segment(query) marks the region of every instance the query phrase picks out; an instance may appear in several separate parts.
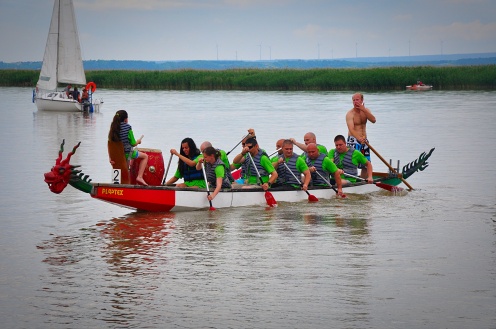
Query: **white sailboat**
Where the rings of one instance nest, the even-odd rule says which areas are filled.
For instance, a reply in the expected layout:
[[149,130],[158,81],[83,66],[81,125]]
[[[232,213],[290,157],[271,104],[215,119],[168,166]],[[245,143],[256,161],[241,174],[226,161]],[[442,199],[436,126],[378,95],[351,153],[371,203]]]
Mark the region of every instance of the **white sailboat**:
[[[73,2],[72,0],[55,0],[53,10],[43,61],[42,67],[35,91],[33,91],[33,102],[35,102],[38,110],[57,111],[99,111],[103,102],[102,100],[93,100],[92,94],[96,89],[96,85],[92,82],[86,83],[86,79],[84,70]],[[78,88],[81,94],[83,88],[89,89],[89,101],[85,104],[79,103],[78,101],[67,96],[65,91],[57,91],[59,84],[71,85]]]

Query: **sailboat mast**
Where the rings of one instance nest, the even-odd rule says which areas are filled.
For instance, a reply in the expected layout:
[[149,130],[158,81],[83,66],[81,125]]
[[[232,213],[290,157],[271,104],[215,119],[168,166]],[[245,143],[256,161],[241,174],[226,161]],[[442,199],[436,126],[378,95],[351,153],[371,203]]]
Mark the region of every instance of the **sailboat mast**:
[[58,3],[58,21],[57,25],[58,25],[57,31],[56,56],[56,70],[55,75],[57,78],[57,85],[58,87],[59,75],[59,63],[60,55],[59,57],[60,41],[61,13],[61,2],[60,0],[56,0]]

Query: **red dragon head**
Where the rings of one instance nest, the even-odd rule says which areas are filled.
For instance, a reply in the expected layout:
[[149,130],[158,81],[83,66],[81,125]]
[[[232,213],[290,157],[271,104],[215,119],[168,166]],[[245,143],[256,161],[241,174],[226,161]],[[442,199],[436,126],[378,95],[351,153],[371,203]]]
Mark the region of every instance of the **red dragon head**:
[[72,168],[76,168],[69,163],[71,156],[75,153],[81,142],[79,142],[67,156],[66,159],[62,160],[63,147],[65,143],[65,140],[62,141],[60,149],[58,158],[56,160],[56,164],[51,169],[51,171],[44,174],[45,179],[44,180],[48,185],[49,189],[54,193],[58,194],[62,192],[69,182],[70,180]]

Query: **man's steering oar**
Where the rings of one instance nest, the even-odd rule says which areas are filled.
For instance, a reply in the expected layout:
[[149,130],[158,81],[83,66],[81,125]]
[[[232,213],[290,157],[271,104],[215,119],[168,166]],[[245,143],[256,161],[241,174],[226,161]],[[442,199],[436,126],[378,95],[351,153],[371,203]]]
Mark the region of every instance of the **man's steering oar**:
[[[207,192],[207,197],[210,196],[209,187],[205,170],[203,163],[201,163],[202,171],[203,171],[203,175],[205,180]],[[212,210],[210,211],[217,210],[213,207],[212,202],[209,198],[210,210]]]
[[397,177],[401,179],[401,180],[410,190],[414,190],[412,186],[401,176],[398,173],[380,154],[367,142],[369,141],[365,141],[365,143],[380,159],[391,171],[398,175]]
[[[288,171],[292,174],[295,179],[299,184],[302,188],[303,186],[303,185],[299,179],[296,176],[290,169],[284,161],[283,163],[284,165]],[[319,201],[318,198],[311,194],[306,190],[305,191],[308,196],[308,201],[311,202],[315,202]]]
[[[277,202],[271,193],[267,190],[264,195],[267,203],[270,207],[275,207],[277,206]],[[263,185],[263,182],[260,175],[255,163],[250,153],[248,151],[247,155],[250,159],[251,162],[254,167],[258,178],[261,184]]]
[[[316,170],[315,172],[332,188],[336,193],[339,197],[339,193],[337,189],[336,191],[336,187],[335,189],[332,184],[326,179]],[[341,196],[342,198],[346,198],[347,197],[343,192]]]
[[[403,188],[401,187],[388,184],[380,182],[374,182],[375,185],[380,188],[393,192],[398,192],[403,191]],[[360,177],[345,173],[344,174],[344,175],[350,177],[363,181],[365,181],[366,180]]]

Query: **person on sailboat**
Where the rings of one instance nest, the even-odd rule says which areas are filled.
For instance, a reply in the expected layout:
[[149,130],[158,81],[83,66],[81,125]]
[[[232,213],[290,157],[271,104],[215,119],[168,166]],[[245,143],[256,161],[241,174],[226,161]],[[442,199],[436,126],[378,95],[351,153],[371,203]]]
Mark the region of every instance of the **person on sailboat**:
[[77,87],[74,87],[74,89],[72,93],[72,98],[77,101],[79,101],[79,96],[80,94]]
[[83,105],[83,109],[84,111],[88,111],[90,103],[89,100],[89,95],[88,91],[85,86],[82,92],[81,101],[81,102]]
[[65,93],[67,98],[72,98],[72,96],[71,87],[72,87],[70,83],[69,86],[68,84],[64,90]]

